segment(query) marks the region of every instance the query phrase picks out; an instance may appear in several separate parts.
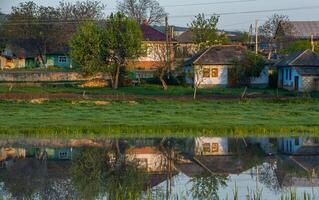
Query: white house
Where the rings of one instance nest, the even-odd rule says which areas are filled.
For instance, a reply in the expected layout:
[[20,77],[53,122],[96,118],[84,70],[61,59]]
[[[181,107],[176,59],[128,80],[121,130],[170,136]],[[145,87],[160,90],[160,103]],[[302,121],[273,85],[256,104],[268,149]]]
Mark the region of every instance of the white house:
[[319,55],[315,53],[310,50],[303,51],[297,52],[283,59],[275,65],[278,69],[278,87],[286,89],[304,92],[316,90],[319,91]]
[[229,143],[228,138],[218,137],[197,137],[199,138],[195,138],[195,155],[206,155],[204,156],[213,155],[226,155],[230,154],[229,149]]
[[[184,71],[187,75],[186,79],[187,83],[191,84],[195,84],[200,87],[225,86],[223,87],[232,86],[236,84],[234,79],[229,70],[234,67],[234,61],[239,59],[243,57],[246,51],[247,51],[245,47],[237,45],[219,45],[217,46],[213,46],[189,60],[185,63]],[[269,80],[268,68],[265,68],[261,73],[260,77],[252,78],[251,83],[252,85],[261,86],[268,86]]]

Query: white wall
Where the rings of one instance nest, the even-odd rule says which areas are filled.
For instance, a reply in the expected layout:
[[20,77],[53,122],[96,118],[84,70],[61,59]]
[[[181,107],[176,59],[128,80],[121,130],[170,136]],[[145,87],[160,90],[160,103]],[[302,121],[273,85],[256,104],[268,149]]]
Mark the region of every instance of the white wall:
[[264,85],[268,86],[269,82],[269,67],[265,67],[262,71],[259,77],[253,78],[251,80],[251,84],[254,85]]
[[[199,83],[200,86],[210,86],[214,85],[227,86],[228,84],[228,66],[218,65],[206,65],[204,66],[195,66],[195,70],[197,70],[197,72],[195,72],[195,83]],[[214,77],[206,78],[203,77],[203,72],[204,68],[208,68],[210,69],[217,68],[218,70],[218,77]]]
[[[197,137],[199,138],[195,138],[195,155],[228,155],[229,153],[228,142],[228,138],[216,137]],[[211,152],[213,151],[208,152],[204,151],[204,144],[210,144],[210,150],[212,150],[212,144],[218,144],[218,152]]]

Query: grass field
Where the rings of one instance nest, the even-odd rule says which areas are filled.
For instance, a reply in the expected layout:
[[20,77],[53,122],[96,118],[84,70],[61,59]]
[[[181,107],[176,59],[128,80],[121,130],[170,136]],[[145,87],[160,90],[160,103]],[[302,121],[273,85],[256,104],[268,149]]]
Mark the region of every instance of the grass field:
[[30,101],[8,101],[4,100],[0,101],[0,133],[7,134],[56,135],[114,136],[135,136],[139,137],[156,136],[187,136],[210,135],[237,136],[258,135],[268,136],[308,134],[315,135],[319,135],[319,99],[311,99],[271,100],[251,100],[241,101],[237,100],[219,101],[205,101],[157,100],[141,99],[136,101],[114,101],[98,103],[93,100],[57,100],[39,103],[30,103]]

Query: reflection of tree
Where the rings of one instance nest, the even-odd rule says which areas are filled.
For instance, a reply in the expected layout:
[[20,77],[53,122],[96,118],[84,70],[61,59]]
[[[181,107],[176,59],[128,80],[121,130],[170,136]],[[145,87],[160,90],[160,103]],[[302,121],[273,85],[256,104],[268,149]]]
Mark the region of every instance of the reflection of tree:
[[211,174],[207,173],[202,175],[193,177],[190,181],[192,185],[192,190],[191,188],[192,196],[195,199],[218,199],[218,191],[220,187],[226,187],[227,185],[227,180],[228,180],[227,176]]
[[92,148],[86,148],[80,150],[78,155],[75,160],[71,168],[72,178],[72,182],[81,199],[96,199],[103,191],[103,184],[107,174],[108,164],[108,157],[106,152],[104,149]]
[[264,163],[264,164],[258,167],[258,173],[257,175],[260,182],[261,183],[265,185],[268,189],[276,191],[279,191],[280,187],[278,180],[275,173],[276,167],[276,163],[274,162],[267,162],[269,163]]

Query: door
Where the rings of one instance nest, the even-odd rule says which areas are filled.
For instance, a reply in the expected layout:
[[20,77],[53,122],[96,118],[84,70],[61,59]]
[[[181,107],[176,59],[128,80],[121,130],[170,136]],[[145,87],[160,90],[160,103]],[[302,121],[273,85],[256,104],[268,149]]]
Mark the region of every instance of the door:
[[295,91],[299,91],[299,77],[297,76],[295,76],[294,81],[294,89]]

